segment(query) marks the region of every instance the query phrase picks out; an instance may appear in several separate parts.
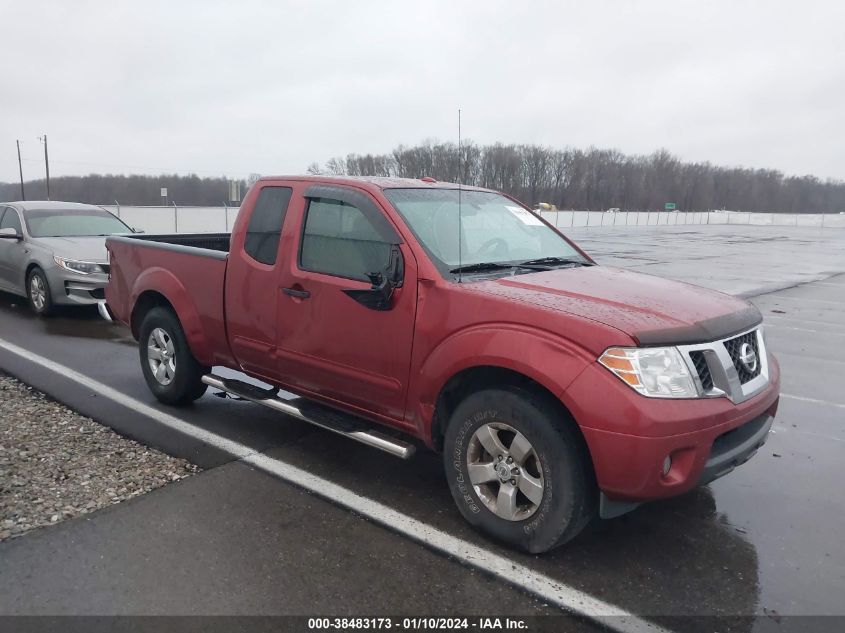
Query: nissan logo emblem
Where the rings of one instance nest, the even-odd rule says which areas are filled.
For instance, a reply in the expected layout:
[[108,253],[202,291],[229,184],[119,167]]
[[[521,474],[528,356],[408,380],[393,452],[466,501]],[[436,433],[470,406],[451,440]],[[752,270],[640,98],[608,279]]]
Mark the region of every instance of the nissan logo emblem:
[[752,346],[748,343],[743,343],[740,348],[739,355],[739,360],[743,367],[750,373],[756,371],[758,363],[757,355]]

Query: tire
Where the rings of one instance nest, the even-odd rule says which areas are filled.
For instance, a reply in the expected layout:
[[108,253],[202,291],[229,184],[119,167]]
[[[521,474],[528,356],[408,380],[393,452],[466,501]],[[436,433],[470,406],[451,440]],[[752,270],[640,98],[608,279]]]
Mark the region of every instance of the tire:
[[[179,320],[172,310],[162,307],[154,307],[143,317],[139,332],[139,354],[143,374],[149,388],[158,400],[169,405],[180,406],[189,404],[203,395],[208,387],[201,380],[202,376],[210,372],[210,368],[202,365],[194,358]],[[160,369],[154,372],[153,365]]]
[[52,293],[46,276],[44,272],[41,268],[36,266],[28,273],[26,288],[28,301],[30,308],[36,315],[44,317],[49,316],[55,312],[55,305],[52,299]]
[[[451,416],[444,440],[444,465],[450,489],[460,512],[471,525],[493,537],[531,553],[542,553],[565,543],[579,534],[596,514],[597,489],[586,445],[571,421],[564,418],[560,406],[549,398],[517,388],[479,390],[466,397],[455,409]],[[491,446],[505,458],[501,461],[488,450]]]

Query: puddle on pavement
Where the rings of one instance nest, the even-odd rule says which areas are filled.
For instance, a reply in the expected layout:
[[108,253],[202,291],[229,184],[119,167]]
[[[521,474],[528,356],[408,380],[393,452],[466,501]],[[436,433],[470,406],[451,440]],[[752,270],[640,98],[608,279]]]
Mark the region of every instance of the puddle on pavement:
[[37,317],[31,313],[25,299],[17,296],[4,293],[0,293],[0,311],[13,315],[17,318],[31,320],[34,324],[38,325],[48,334],[68,337],[111,341],[134,346],[136,344],[127,328],[121,324],[107,322],[100,317],[95,306],[58,306],[54,315],[46,318]]

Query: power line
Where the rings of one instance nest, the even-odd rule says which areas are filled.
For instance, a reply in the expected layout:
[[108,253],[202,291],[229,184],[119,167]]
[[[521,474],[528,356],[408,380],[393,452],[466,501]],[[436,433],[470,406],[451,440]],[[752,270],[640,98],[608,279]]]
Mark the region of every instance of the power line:
[[[118,164],[79,161],[53,160],[53,164],[84,165],[103,167],[147,170],[162,172],[185,173],[189,174],[194,173],[202,173],[222,175],[222,174],[247,175],[247,172],[242,172],[234,170],[208,170],[186,169],[177,169],[173,168]],[[40,159],[36,159],[22,158],[23,162],[40,162]]]

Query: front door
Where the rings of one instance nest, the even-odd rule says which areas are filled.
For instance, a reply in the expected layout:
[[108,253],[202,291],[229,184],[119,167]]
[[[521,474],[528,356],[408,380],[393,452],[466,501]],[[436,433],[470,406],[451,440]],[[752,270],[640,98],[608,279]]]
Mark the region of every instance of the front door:
[[[25,292],[24,268],[27,251],[23,241],[11,239],[0,239],[0,288],[18,293]],[[7,228],[15,229],[19,235],[22,235],[22,225],[17,211],[13,208],[0,206],[0,229]]]
[[409,372],[416,304],[416,265],[405,243],[398,246],[404,264],[404,279],[401,287],[395,289],[388,309],[378,310],[368,307],[343,291],[351,289],[366,290],[373,285],[367,274],[383,271],[387,268],[392,248],[402,240],[374,198],[359,190],[346,187],[318,185],[306,191],[306,201],[299,217],[300,250],[282,271],[277,316],[277,353],[280,373],[286,382],[330,398],[397,421],[401,426]]

